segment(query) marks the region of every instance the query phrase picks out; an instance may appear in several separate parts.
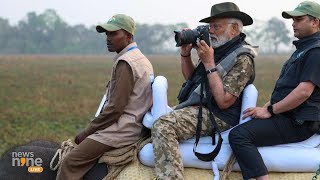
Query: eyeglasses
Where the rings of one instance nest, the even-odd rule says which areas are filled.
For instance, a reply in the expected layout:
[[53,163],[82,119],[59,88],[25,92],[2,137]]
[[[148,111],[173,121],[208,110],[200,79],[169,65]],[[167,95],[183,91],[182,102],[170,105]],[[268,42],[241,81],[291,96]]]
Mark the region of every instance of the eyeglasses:
[[[210,23],[209,28],[210,29],[215,29],[213,30],[217,31],[224,25],[217,23]],[[226,24],[237,24],[235,23],[223,23]]]

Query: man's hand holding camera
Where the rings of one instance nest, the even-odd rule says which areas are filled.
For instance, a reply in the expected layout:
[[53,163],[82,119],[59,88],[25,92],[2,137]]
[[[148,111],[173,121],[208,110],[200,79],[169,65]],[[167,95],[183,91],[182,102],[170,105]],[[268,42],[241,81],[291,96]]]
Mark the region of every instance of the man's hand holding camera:
[[214,49],[212,47],[208,46],[206,42],[203,40],[201,40],[197,42],[197,48],[196,46],[197,52],[197,53],[199,57],[204,65],[205,69],[207,70],[211,69],[215,67],[214,58]]
[[181,56],[183,57],[187,57],[191,56],[191,54],[192,44],[184,44],[186,45],[182,45],[180,49]]

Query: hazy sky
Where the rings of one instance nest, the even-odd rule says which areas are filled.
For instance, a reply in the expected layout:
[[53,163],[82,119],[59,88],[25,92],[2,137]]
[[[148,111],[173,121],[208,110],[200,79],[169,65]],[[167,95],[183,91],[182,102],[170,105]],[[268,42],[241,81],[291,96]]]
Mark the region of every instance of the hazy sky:
[[[147,23],[151,24],[158,23],[170,24],[180,22],[184,22],[189,23],[190,27],[194,27],[198,25],[198,21],[203,18],[209,16],[211,7],[215,3],[225,2],[222,0],[160,0],[156,1],[152,0],[1,0],[0,11],[0,17],[9,19],[11,24],[15,24],[20,20],[25,17],[28,12],[34,11],[38,14],[44,12],[44,10],[50,8],[55,10],[63,20],[72,25],[79,24],[85,24],[87,27],[108,20],[112,15],[120,13],[128,14],[140,23]],[[281,12],[284,10],[292,10],[302,1],[300,0],[232,0],[238,5],[242,11],[246,12],[254,18],[260,20],[267,20],[272,17],[276,17],[281,18]],[[287,23],[292,22],[286,19]],[[314,0],[318,2],[320,0]]]

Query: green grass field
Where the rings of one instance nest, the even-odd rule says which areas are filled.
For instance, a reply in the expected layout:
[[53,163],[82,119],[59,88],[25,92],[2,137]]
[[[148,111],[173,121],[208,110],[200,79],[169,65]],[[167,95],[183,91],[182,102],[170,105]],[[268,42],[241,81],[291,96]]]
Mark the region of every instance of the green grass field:
[[[42,139],[51,140],[59,143],[69,138],[73,138],[76,134],[86,126],[89,120],[93,117],[97,107],[104,92],[106,83],[110,78],[112,62],[112,58],[101,56],[0,56],[0,154],[2,154],[11,147],[37,139]],[[259,91],[258,105],[262,105],[268,101],[283,62],[288,57],[272,56],[261,56],[256,59],[256,79],[254,83]],[[171,106],[175,105],[177,101],[176,97],[181,85],[184,80],[180,72],[180,58],[173,56],[148,56],[154,67],[155,75],[162,75],[168,78],[169,84],[168,101]]]

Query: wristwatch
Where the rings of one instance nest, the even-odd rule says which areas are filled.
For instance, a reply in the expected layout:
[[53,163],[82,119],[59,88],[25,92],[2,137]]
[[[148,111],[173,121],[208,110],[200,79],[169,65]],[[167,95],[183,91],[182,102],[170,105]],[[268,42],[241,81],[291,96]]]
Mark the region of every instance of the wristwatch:
[[207,74],[213,73],[213,72],[217,71],[217,68],[215,67],[213,68],[212,68],[206,71]]
[[267,107],[267,111],[272,115],[270,116],[274,116],[275,115],[273,111],[273,107],[274,106],[270,105]]

